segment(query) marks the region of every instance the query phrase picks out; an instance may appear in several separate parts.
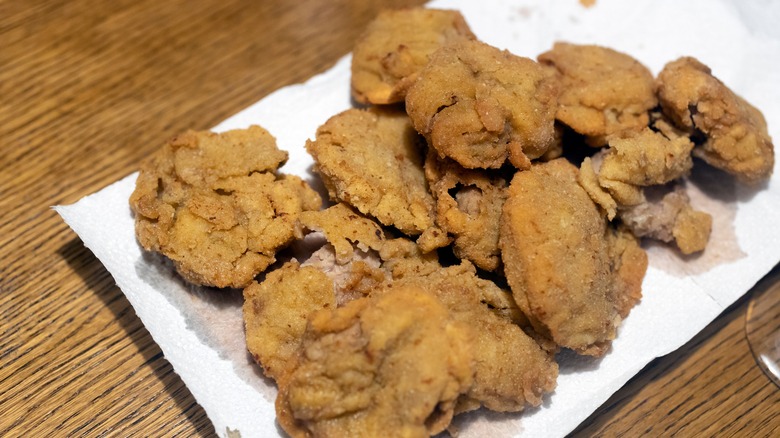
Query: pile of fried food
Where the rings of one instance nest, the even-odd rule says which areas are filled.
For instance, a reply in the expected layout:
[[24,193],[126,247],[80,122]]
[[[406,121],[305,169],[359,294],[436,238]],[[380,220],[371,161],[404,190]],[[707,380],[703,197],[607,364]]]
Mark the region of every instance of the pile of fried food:
[[[639,299],[648,259],[638,240],[643,237],[674,243],[684,255],[704,251],[711,231],[711,215],[692,208],[681,181],[692,170],[694,156],[750,185],[769,179],[773,166],[773,148],[762,114],[716,79],[705,65],[690,57],[668,63],[657,77],[632,57],[607,48],[560,43],[534,61],[478,42],[458,11],[411,9],[384,12],[371,24],[355,48],[352,63],[352,97],[365,106],[332,116],[305,145],[334,205],[323,210],[321,197],[300,178],[277,171],[288,158],[268,132],[258,126],[224,133],[188,132],[173,139],[143,165],[131,200],[138,239],[145,249],[166,255],[185,279],[199,285],[244,289],[244,314],[248,350],[279,389],[276,405],[279,424],[292,436],[429,436],[446,430],[454,415],[482,407],[497,411],[519,411],[538,404],[557,386],[556,352],[563,347],[582,355],[601,356],[607,352],[619,326]],[[321,246],[306,259],[276,264],[276,253],[309,233],[320,238]]]

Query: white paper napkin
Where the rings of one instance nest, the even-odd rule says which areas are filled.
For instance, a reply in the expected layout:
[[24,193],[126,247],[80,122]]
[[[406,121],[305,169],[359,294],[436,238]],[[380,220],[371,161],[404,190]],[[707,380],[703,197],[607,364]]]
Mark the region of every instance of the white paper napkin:
[[[688,183],[694,205],[715,216],[711,244],[702,256],[684,259],[663,245],[649,245],[650,266],[643,285],[643,298],[624,323],[610,353],[599,360],[562,355],[557,389],[541,407],[519,414],[470,413],[454,420],[464,436],[563,436],[579,424],[651,360],[679,348],[763,277],[780,259],[780,189],[777,176],[760,189],[742,187],[716,171],[697,169]],[[631,54],[657,73],[665,63],[685,54],[695,56],[713,69],[714,74],[765,113],[773,138],[780,139],[780,29],[780,2],[698,1],[649,0],[639,1],[600,0],[589,9],[574,1],[452,0],[431,2],[430,7],[461,9],[476,35],[486,43],[534,58],[558,40],[601,44]],[[128,199],[134,187],[135,173],[71,206],[54,207],[108,269],[167,358],[209,416],[220,436],[238,430],[244,438],[284,434],[275,422],[273,403],[276,392],[273,382],[265,379],[246,353],[242,329],[240,292],[225,294],[188,286],[160,258],[143,253],[136,242]],[[315,181],[310,169],[312,161],[302,147],[322,122],[349,106],[349,57],[304,84],[283,88],[215,127],[220,131],[259,123],[276,136],[280,147],[290,152],[290,160],[282,170]]]

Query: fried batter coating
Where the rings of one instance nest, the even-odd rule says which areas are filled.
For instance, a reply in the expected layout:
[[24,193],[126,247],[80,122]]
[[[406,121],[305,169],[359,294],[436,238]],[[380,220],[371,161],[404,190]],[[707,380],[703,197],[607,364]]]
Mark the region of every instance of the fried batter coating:
[[266,376],[278,381],[284,378],[292,369],[298,353],[308,317],[316,310],[336,307],[332,282],[324,273],[313,267],[301,267],[294,260],[269,273],[262,283],[254,282],[244,290],[244,300],[243,311],[246,333],[247,347],[257,363],[261,365]]
[[480,268],[490,271],[496,270],[500,264],[500,251],[498,247],[499,223],[502,207],[506,197],[507,182],[499,176],[494,176],[481,169],[465,169],[451,160],[438,158],[430,149],[425,164],[425,172],[431,191],[436,203],[436,223],[440,229],[454,236],[454,252],[457,257],[471,261]]
[[304,181],[294,176],[280,176],[274,171],[287,160],[287,154],[277,149],[274,138],[263,128],[254,126],[244,130],[234,130],[222,134],[189,131],[172,139],[159,151],[143,163],[130,203],[136,217],[136,236],[145,250],[159,252],[172,260],[178,272],[191,283],[219,287],[245,287],[275,260],[275,252],[290,243],[300,232],[296,228],[296,220],[301,211],[319,209],[322,200]]
[[699,132],[706,136],[705,142],[692,153],[715,167],[734,175],[742,182],[753,184],[769,179],[772,173],[774,164],[774,151],[765,120],[761,112],[733,92],[713,75],[708,67],[692,57],[683,57],[666,65],[659,75],[657,81],[658,96],[664,113],[679,127],[687,130],[692,134]]
[[335,248],[338,263],[345,263],[352,255],[355,248],[365,252],[371,250],[380,251],[385,239],[384,233],[379,225],[371,219],[367,218],[356,212],[347,204],[339,203],[324,210],[313,212],[303,212],[300,216],[300,223],[307,229],[323,232],[326,238]]
[[709,214],[695,210],[691,207],[689,198],[681,186],[675,186],[674,190],[664,195],[657,200],[651,199],[637,205],[620,210],[619,217],[623,223],[635,235],[639,237],[647,237],[666,242],[674,241],[684,255],[704,250],[709,239],[712,223],[712,218]]
[[410,87],[406,97],[406,107],[415,129],[426,137],[430,146],[434,148],[440,157],[449,157],[467,168],[500,168],[507,159],[517,168],[524,169],[530,167],[530,160],[540,157],[555,143],[554,120],[557,102],[558,84],[552,73],[530,59],[519,57],[477,41],[464,41],[443,47],[432,55],[428,64],[420,73],[417,81]]
[[623,137],[610,139],[608,149],[596,156],[598,163],[598,173],[593,167],[593,160],[586,158],[581,165],[579,180],[597,204],[604,208],[610,221],[614,218],[618,207],[637,205],[645,201],[644,196],[640,187],[665,184],[688,174],[693,165],[691,154],[694,144],[686,137],[677,137],[671,140],[662,134],[645,127],[642,131]]
[[616,181],[639,186],[647,186],[664,184],[687,175],[690,171],[693,165],[691,154],[694,145],[688,138],[682,137],[670,140],[661,134],[653,131],[647,127],[639,132],[628,137],[614,138],[609,141],[609,149],[605,155],[599,170],[599,178],[603,180]]
[[355,46],[352,57],[351,74],[352,95],[358,102],[377,104],[389,104],[403,101],[408,88],[415,80],[419,71],[427,64],[429,57],[435,50],[451,41],[475,38],[461,14],[457,11],[416,8],[413,9],[389,10],[381,12],[368,27]]
[[587,142],[593,146],[605,145],[609,136],[624,131],[638,131],[647,126],[649,121],[648,111],[657,105],[652,74],[648,69],[631,56],[608,48],[592,45],[578,45],[559,42],[554,45],[553,49],[540,55],[538,59],[540,63],[554,67],[558,72],[561,83],[561,91],[558,101],[557,119],[578,133],[586,136]]
[[[577,182],[577,168],[561,158],[534,166],[529,171],[516,173],[510,185],[508,198],[503,208],[500,242],[506,275],[516,301],[536,330],[560,345],[585,355],[600,356],[607,351],[619,324],[627,303],[636,302],[630,297],[640,297],[640,281],[620,281],[621,274],[644,272],[646,265],[646,256],[634,240],[630,257],[616,258],[615,241],[609,238],[612,231],[588,194]],[[621,262],[633,265],[621,268]],[[627,289],[625,285],[632,285],[637,289]]]
[[322,232],[329,243],[313,253],[309,259],[304,262],[302,266],[311,266],[321,270],[333,281],[337,303],[341,306],[352,300],[368,295],[372,290],[384,286],[390,275],[382,268],[379,253],[385,243],[385,236],[380,226],[372,220],[363,216],[344,203],[339,203],[324,210],[313,212],[305,212],[301,214],[300,221],[305,228]]
[[316,162],[316,170],[321,176],[331,198],[351,205],[364,214],[376,217],[382,224],[394,226],[403,232],[412,235],[417,235],[433,225],[433,200],[428,191],[423,171],[422,140],[414,130],[405,114],[400,110],[372,108],[368,110],[351,109],[334,116],[317,130],[316,141],[307,141],[306,148]]
[[453,320],[445,306],[432,295],[417,287],[396,287],[376,297],[359,299],[337,309],[320,311],[313,315],[304,334],[299,362],[289,378],[280,382],[276,406],[279,423],[293,437],[389,436],[424,437],[441,432],[450,423],[458,397],[471,387],[474,373],[470,332],[461,322]]
[[682,253],[687,255],[704,250],[709,240],[712,228],[712,217],[710,214],[692,209],[689,207],[682,209],[675,219],[674,226],[672,232],[676,243]]
[[476,409],[481,405],[496,411],[521,411],[528,405],[537,406],[541,404],[543,395],[555,389],[558,368],[552,356],[546,352],[518,326],[499,312],[489,310],[487,303],[504,294],[494,283],[479,278],[473,265],[466,262],[460,265],[439,269],[428,275],[416,277],[406,277],[397,281],[394,285],[417,285],[431,293],[445,304],[453,318],[469,326],[475,341],[472,352],[476,361],[473,387],[460,399],[457,411]]

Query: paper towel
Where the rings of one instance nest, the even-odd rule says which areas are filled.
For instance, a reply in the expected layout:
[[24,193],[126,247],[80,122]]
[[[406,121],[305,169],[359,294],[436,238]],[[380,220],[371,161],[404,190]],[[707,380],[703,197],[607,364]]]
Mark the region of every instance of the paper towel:
[[[562,354],[558,387],[541,407],[519,414],[498,414],[480,411],[455,418],[463,436],[563,436],[578,425],[653,358],[669,353],[685,343],[766,274],[780,259],[780,218],[778,177],[758,189],[740,186],[716,171],[697,169],[688,183],[695,206],[715,213],[712,242],[703,256],[683,258],[663,245],[649,245],[650,266],[643,285],[644,297],[624,323],[610,353],[597,360]],[[692,55],[709,65],[717,76],[764,112],[774,139],[780,138],[780,87],[776,72],[780,66],[780,35],[775,24],[780,20],[780,3],[724,1],[639,1],[599,0],[589,9],[574,1],[449,0],[431,2],[430,7],[461,9],[476,35],[485,42],[531,58],[550,48],[555,40],[605,45],[631,54],[657,73],[665,63],[683,55]],[[244,349],[240,292],[220,293],[187,285],[174,274],[170,265],[156,256],[143,253],[136,242],[128,199],[134,187],[135,174],[71,205],[55,208],[108,269],[161,349],[208,415],[221,437],[238,430],[244,438],[284,434],[275,422],[273,403],[276,391],[272,381],[264,378]],[[290,159],[283,169],[312,181],[311,160],[302,147],[327,118],[351,106],[349,94],[349,57],[345,57],[327,72],[303,84],[283,88],[215,127],[220,131],[260,124],[277,137],[279,147],[290,152]]]

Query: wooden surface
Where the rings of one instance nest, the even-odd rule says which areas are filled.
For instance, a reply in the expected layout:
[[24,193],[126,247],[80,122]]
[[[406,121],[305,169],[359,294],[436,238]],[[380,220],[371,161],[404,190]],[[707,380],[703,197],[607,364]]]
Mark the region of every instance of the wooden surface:
[[[167,362],[106,270],[49,206],[73,202],[136,170],[140,160],[171,136],[187,128],[206,129],[284,85],[299,82],[327,68],[350,49],[354,38],[381,7],[421,3],[364,0],[300,1],[177,0],[162,2],[146,0],[0,1],[0,316],[0,436],[169,436],[214,435],[214,431],[204,413]],[[776,436],[780,433],[780,393],[753,363],[743,332],[746,300],[741,300],[681,350],[653,362],[582,425],[576,435],[650,434]]]

